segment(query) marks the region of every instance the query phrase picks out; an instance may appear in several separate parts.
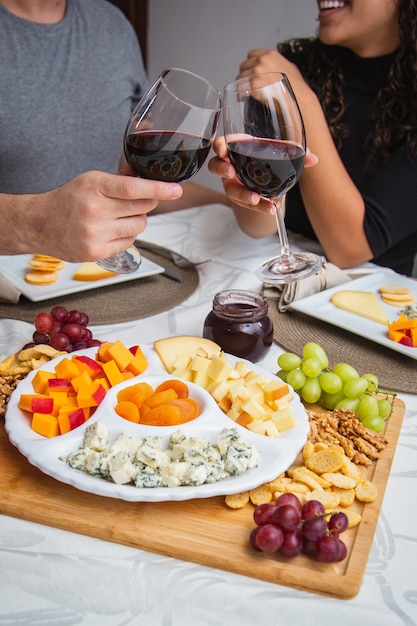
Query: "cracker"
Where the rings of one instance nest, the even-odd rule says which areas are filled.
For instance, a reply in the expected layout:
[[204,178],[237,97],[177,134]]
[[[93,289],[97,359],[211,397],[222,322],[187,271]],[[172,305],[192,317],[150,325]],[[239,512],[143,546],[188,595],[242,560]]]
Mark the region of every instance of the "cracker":
[[[293,470],[292,475],[293,479],[299,482],[306,484],[310,488],[308,489],[314,490],[323,488],[323,485],[319,483],[315,476],[313,472],[308,473],[308,468],[304,468],[300,467],[302,468],[297,468]],[[326,486],[331,486],[328,482]],[[307,472],[304,470],[307,469]]]
[[344,462],[340,469],[343,474],[351,478],[355,479],[356,483],[359,483],[362,479],[362,473],[359,467],[348,458],[346,456]]
[[372,502],[377,498],[378,492],[376,487],[371,481],[364,480],[355,487],[355,495],[358,500],[362,502],[368,503]]
[[277,492],[286,493],[294,493],[298,495],[300,493],[305,493],[309,492],[309,488],[306,484],[290,479],[289,482],[283,480],[277,481],[277,480],[270,483],[270,488],[273,493]]
[[348,507],[352,505],[355,499],[355,493],[354,489],[346,489],[334,486],[330,489],[339,496],[339,502],[340,506],[344,507]]
[[32,268],[36,270],[45,272],[56,271],[60,270],[64,268],[64,263],[61,261],[54,262],[48,261],[43,261],[35,259],[28,260],[28,265]]
[[356,479],[352,478],[341,473],[331,472],[327,472],[322,475],[324,479],[328,481],[332,486],[338,487],[342,489],[353,489],[356,485]]
[[408,295],[412,295],[412,294],[411,290],[407,287],[402,286],[394,284],[384,284],[379,287],[379,291],[381,294],[402,295],[406,294]]
[[225,500],[226,505],[230,508],[235,509],[240,509],[247,505],[249,501],[249,491],[244,491],[246,492],[242,492],[235,494],[230,494],[226,495]]
[[305,464],[307,468],[320,475],[326,472],[335,472],[342,467],[345,457],[344,451],[342,447],[337,445],[330,445],[313,453],[310,457],[306,459]]
[[36,285],[45,285],[52,284],[56,282],[58,278],[57,272],[53,271],[46,272],[38,271],[31,272],[27,272],[25,275],[25,281],[31,284]]
[[332,491],[320,490],[315,490],[306,494],[306,500],[316,500],[322,503],[326,511],[336,508],[340,503],[340,498],[338,494]]
[[381,296],[382,300],[388,305],[401,307],[408,304],[412,304],[414,302],[414,298],[405,297],[401,297],[395,298],[391,297]]
[[256,506],[265,503],[269,503],[272,501],[273,497],[270,487],[266,484],[263,484],[249,491],[249,498],[252,503]]

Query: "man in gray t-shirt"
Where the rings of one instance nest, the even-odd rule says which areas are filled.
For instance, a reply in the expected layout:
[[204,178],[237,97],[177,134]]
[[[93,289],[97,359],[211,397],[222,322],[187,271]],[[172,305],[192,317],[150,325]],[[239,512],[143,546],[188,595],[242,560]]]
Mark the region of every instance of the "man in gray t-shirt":
[[61,185],[81,172],[94,169],[116,173],[121,154],[124,129],[134,106],[146,87],[147,80],[137,39],[131,24],[117,8],[103,0],[67,0],[67,8],[63,19],[57,23],[38,23],[19,17],[0,6],[0,193],[37,193]]

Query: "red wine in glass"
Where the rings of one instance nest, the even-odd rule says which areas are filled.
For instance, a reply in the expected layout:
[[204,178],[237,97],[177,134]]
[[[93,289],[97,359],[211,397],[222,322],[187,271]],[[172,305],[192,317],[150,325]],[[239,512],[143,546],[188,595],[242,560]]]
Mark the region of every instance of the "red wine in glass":
[[295,282],[316,273],[322,267],[322,258],[314,254],[305,252],[297,253],[290,249],[282,208],[282,204],[286,194],[296,183],[301,175],[304,164],[306,146],[304,126],[300,111],[294,93],[286,76],[279,72],[246,76],[230,83],[224,88],[223,109],[224,134],[228,148],[230,161],[234,165],[238,179],[248,188],[271,200],[276,210],[275,215],[281,247],[280,255],[263,263],[256,271],[256,275],[265,283],[278,284]]
[[[197,173],[206,160],[216,133],[221,110],[221,98],[219,93],[207,80],[189,71],[177,68],[172,68],[164,71],[146,93],[136,107],[126,127],[124,139],[124,150],[126,159],[133,170],[139,177],[157,181],[184,183]],[[136,259],[131,259],[132,249],[98,262],[103,267],[112,271],[127,273],[135,270],[139,267],[140,255],[136,248],[132,247],[136,254]]]
[[203,165],[210,151],[211,143],[209,139],[190,133],[167,131],[144,130],[137,132],[133,132],[127,135],[125,141],[125,155],[130,166],[137,175],[143,178],[181,183],[190,179]]
[[303,168],[305,151],[298,146],[293,146],[280,140],[265,138],[251,138],[238,139],[229,143],[229,156],[239,178],[247,188],[265,197],[276,197],[285,194],[299,177]]

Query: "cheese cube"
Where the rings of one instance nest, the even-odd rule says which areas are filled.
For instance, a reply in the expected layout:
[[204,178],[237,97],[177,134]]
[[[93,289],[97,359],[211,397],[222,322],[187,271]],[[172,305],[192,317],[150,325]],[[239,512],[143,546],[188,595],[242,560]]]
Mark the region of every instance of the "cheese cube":
[[284,408],[274,412],[271,414],[271,418],[281,433],[297,425],[293,415],[290,407],[284,407]]

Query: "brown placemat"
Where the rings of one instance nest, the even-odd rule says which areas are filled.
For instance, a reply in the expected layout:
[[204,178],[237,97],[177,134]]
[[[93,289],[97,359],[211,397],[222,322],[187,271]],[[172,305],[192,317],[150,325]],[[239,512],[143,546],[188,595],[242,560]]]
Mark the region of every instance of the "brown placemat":
[[309,341],[314,341],[320,344],[325,350],[329,358],[330,366],[342,361],[347,362],[356,368],[361,373],[373,373],[378,376],[380,389],[409,393],[417,393],[417,361],[366,339],[327,323],[297,311],[290,310],[285,313],[277,312],[276,301],[268,300],[269,306],[269,315],[274,325],[274,339],[284,350],[302,354],[302,347]]
[[41,311],[47,311],[56,305],[62,305],[69,310],[76,309],[87,313],[90,320],[89,324],[94,326],[107,324],[120,323],[148,317],[171,309],[183,302],[195,291],[199,283],[199,275],[196,268],[180,269],[165,257],[155,253],[140,251],[143,256],[166,267],[174,269],[182,275],[182,282],[178,282],[163,275],[159,274],[122,283],[104,286],[81,292],[37,302],[32,302],[23,295],[17,304],[0,303],[0,317],[33,322],[35,315]]

